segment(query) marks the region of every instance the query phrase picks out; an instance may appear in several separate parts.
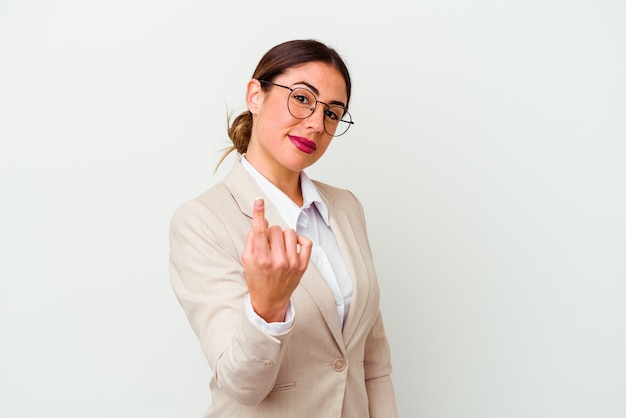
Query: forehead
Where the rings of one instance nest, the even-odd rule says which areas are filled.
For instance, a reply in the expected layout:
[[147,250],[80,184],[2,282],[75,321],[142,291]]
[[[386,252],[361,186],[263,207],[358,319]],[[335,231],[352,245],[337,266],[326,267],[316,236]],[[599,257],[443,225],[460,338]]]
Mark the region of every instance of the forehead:
[[288,69],[275,80],[277,81],[292,86],[299,83],[306,83],[318,90],[320,99],[324,99],[340,101],[346,103],[348,98],[347,97],[346,83],[340,71],[328,64],[320,62],[310,62]]

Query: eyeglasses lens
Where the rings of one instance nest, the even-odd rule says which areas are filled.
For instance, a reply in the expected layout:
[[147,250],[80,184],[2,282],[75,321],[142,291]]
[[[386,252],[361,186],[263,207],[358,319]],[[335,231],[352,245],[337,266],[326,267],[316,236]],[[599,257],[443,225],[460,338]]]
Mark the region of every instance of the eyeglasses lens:
[[[309,117],[315,110],[318,102],[312,92],[306,89],[296,88],[290,94],[288,100],[288,109],[292,116],[298,119],[304,119]],[[328,134],[335,136],[339,136],[345,133],[350,126],[351,118],[350,114],[341,106],[333,106],[325,108],[324,127]],[[325,107],[327,105],[321,104]]]

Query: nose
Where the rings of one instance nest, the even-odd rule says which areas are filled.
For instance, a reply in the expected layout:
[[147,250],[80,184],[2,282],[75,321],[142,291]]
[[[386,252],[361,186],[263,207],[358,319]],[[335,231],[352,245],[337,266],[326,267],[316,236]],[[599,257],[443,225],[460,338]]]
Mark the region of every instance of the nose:
[[319,102],[318,104],[313,112],[309,117],[305,119],[307,126],[311,128],[316,132],[323,132],[324,130],[325,106]]

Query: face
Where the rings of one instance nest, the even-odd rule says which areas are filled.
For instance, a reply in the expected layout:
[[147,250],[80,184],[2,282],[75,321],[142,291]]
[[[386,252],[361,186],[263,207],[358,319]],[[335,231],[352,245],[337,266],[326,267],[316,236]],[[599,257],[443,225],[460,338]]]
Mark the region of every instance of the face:
[[[291,91],[282,87],[272,86],[264,93],[258,80],[251,80],[248,85],[247,96],[247,105],[253,116],[253,124],[252,133],[246,157],[257,169],[267,177],[294,175],[315,163],[325,152],[333,137],[324,130],[325,106],[320,102],[311,116],[304,119],[298,119],[292,116],[287,107],[287,100]],[[317,62],[311,62],[292,68],[275,78],[271,82],[292,88],[303,87],[314,92],[318,101],[330,104],[337,103],[346,104],[348,99],[345,82],[340,72],[328,64]]]

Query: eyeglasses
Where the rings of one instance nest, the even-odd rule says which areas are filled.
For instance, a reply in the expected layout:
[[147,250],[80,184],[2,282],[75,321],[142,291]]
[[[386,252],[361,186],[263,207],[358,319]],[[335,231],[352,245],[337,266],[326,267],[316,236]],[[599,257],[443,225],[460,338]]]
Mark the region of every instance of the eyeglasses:
[[295,119],[305,119],[311,116],[315,112],[318,103],[323,104],[326,108],[324,112],[324,130],[330,135],[336,137],[340,136],[346,133],[350,126],[354,124],[349,113],[343,106],[337,105],[331,105],[317,100],[315,94],[308,89],[300,87],[293,88],[286,86],[263,80],[258,80],[259,82],[290,90],[290,93],[287,100],[287,106],[290,113]]

